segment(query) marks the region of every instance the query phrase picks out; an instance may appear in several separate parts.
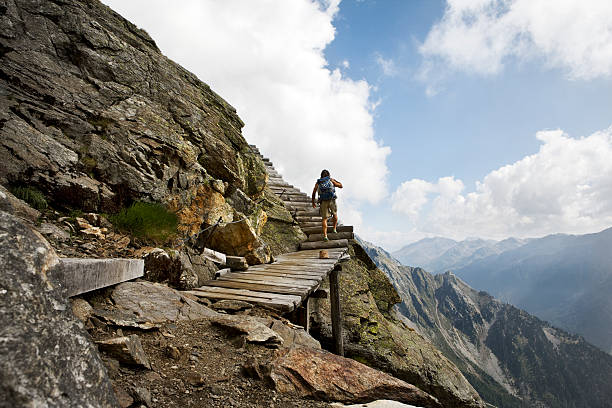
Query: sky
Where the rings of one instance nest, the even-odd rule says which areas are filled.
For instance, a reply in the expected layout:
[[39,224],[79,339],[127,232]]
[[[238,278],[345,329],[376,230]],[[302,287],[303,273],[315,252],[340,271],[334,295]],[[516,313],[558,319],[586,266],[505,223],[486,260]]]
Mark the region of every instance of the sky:
[[164,54],[191,71],[236,108],[245,125],[242,134],[276,165],[287,181],[309,193],[320,171],[325,168],[345,186],[338,193],[339,217],[344,224],[353,224],[361,237],[391,251],[425,237],[442,236],[457,239],[472,237],[499,239],[510,237],[538,237],[554,233],[584,234],[612,227],[612,3],[608,0],[368,0],[180,0],[103,0],[107,5],[149,33]]

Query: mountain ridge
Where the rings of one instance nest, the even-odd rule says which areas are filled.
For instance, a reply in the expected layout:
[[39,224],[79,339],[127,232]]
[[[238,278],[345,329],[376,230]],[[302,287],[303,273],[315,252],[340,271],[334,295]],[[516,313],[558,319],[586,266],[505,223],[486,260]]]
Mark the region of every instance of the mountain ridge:
[[501,302],[485,292],[475,290],[453,273],[448,273],[433,275],[420,268],[409,267],[387,257],[383,251],[368,243],[362,242],[371,258],[390,278],[402,298],[398,311],[410,322],[411,326],[435,344],[447,357],[457,365],[487,403],[505,407],[547,407],[568,406],[577,407],[610,406],[609,399],[612,393],[607,384],[612,380],[612,357],[588,343],[579,336],[570,334],[549,324],[511,305]]

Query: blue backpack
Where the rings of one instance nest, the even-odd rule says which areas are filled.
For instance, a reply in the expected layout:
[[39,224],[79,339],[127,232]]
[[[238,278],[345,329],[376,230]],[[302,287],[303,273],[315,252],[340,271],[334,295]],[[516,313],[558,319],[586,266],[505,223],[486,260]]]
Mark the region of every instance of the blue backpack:
[[336,198],[335,187],[332,182],[330,177],[328,176],[317,180],[319,197],[319,201],[326,201],[331,200]]

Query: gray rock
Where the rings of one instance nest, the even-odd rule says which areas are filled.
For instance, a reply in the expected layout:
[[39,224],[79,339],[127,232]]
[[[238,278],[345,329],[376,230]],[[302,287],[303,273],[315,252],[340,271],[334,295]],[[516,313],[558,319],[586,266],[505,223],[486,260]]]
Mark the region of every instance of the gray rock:
[[170,288],[161,284],[141,281],[142,282],[127,282],[120,284],[113,290],[111,297],[117,309],[130,313],[137,317],[152,323],[162,323],[170,321],[191,320],[217,316],[218,313]]
[[151,366],[141,344],[140,339],[137,335],[129,335],[96,342],[100,350],[121,363],[133,366],[137,366],[149,369],[152,367]]
[[63,242],[70,240],[70,233],[54,224],[48,223],[41,223],[41,225],[37,228],[40,233],[49,238],[56,241]]
[[309,334],[301,327],[291,327],[278,320],[274,320],[270,328],[277,333],[283,338],[283,347],[290,347],[293,345],[300,346],[304,346],[316,349],[321,349],[320,343]]
[[73,313],[75,317],[79,319],[81,322],[86,323],[93,314],[93,308],[86,300],[77,297],[71,299],[71,308]]
[[212,304],[211,307],[216,310],[222,310],[230,312],[237,312],[247,310],[252,308],[253,306],[252,304],[244,301],[236,300],[221,300]]
[[231,256],[227,256],[226,259],[226,265],[233,270],[243,271],[247,270],[249,266],[245,257]]
[[67,301],[56,287],[46,278],[47,271],[59,261],[53,250],[42,237],[17,218],[0,211],[0,339],[0,385],[1,405],[8,407],[37,406],[76,407],[116,407],[117,401],[105,370],[96,351],[82,325],[73,316]]
[[219,316],[211,319],[210,320],[212,324],[223,328],[231,333],[244,336],[245,340],[250,343],[261,344],[272,347],[277,347],[283,343],[283,338],[278,334],[257,318],[246,316]]
[[200,286],[200,280],[205,281],[202,276],[202,280],[195,271],[187,253],[172,250],[166,251],[160,248],[155,248],[144,257],[145,265],[145,279],[154,282],[167,282],[173,286],[183,290],[192,289]]
[[152,400],[150,391],[148,389],[141,387],[135,387],[133,388],[132,389],[132,395],[135,401],[135,402],[143,404],[147,406],[148,407],[152,407]]
[[0,211],[4,211],[8,213],[33,223],[37,220],[40,215],[40,212],[31,207],[26,203],[16,197],[5,188],[4,186],[0,185]]

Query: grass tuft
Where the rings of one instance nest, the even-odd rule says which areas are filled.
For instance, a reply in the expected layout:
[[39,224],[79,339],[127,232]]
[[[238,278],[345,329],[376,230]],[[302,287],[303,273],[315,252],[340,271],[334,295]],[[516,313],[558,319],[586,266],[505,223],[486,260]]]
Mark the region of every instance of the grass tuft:
[[29,204],[32,207],[38,210],[43,210],[47,208],[48,204],[44,194],[37,189],[33,187],[15,187],[10,190],[13,195]]
[[118,229],[128,232],[134,236],[148,241],[152,241],[158,244],[166,242],[169,238],[176,234],[178,221],[176,214],[170,212],[162,205],[157,203],[135,202],[129,207],[122,210],[118,213],[110,216],[109,219]]

